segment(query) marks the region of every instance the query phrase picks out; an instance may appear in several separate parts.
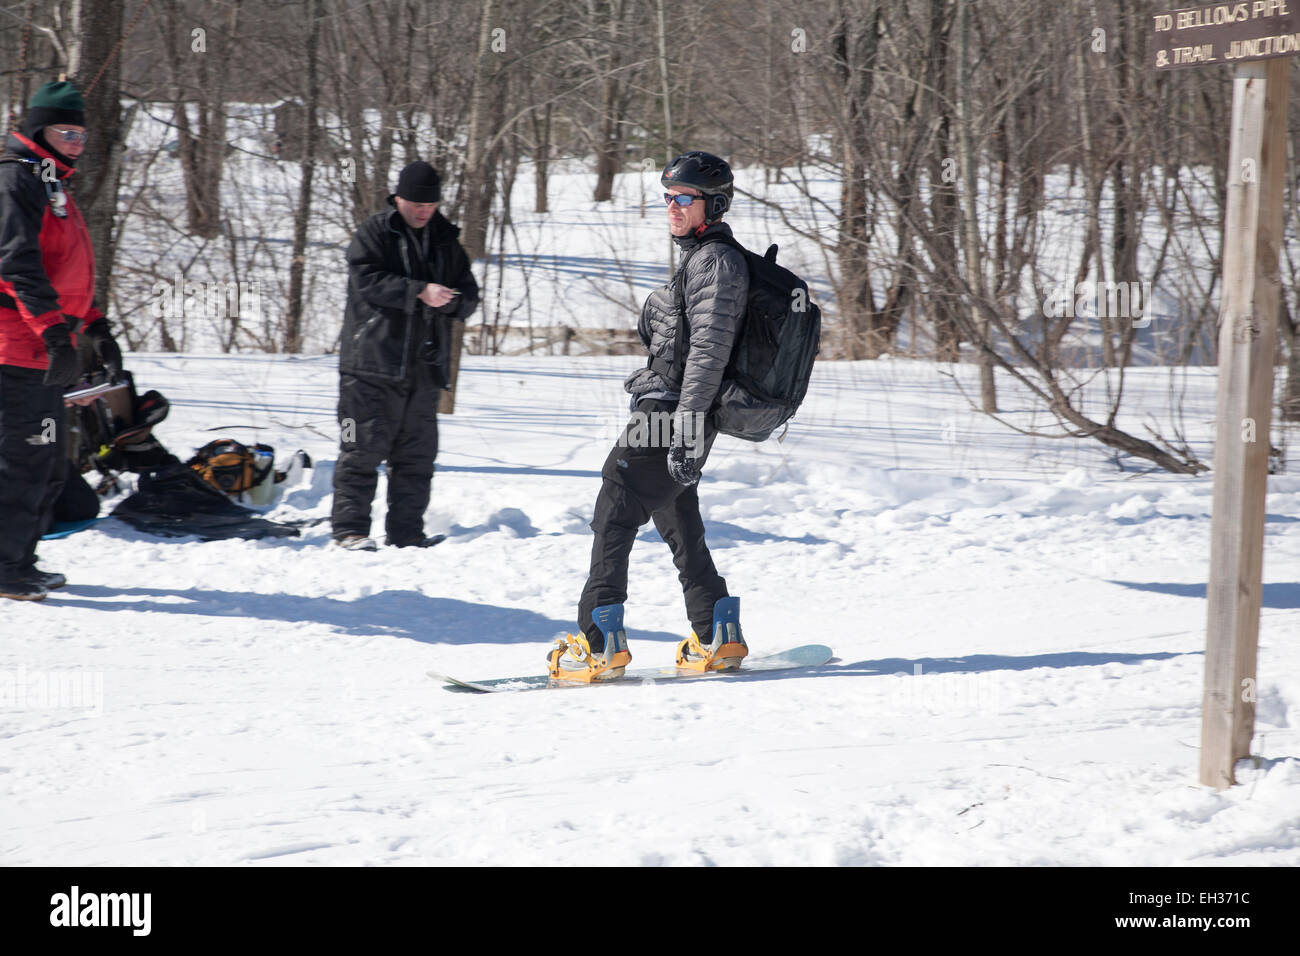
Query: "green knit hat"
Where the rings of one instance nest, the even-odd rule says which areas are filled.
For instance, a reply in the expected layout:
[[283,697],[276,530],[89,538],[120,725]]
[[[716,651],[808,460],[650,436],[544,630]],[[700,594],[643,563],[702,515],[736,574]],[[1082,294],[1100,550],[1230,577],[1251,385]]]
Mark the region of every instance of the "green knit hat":
[[61,124],[85,126],[85,103],[79,90],[70,81],[58,81],[43,84],[31,98],[23,122],[23,131],[29,138],[48,125]]

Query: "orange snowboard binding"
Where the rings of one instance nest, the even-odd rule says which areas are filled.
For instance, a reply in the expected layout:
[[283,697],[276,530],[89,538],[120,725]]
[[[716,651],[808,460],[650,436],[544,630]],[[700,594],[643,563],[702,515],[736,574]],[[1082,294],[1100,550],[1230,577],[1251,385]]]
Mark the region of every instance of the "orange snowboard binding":
[[599,652],[593,652],[585,634],[568,634],[555,640],[555,646],[547,655],[549,676],[554,680],[564,680],[580,682],[597,682],[621,678],[631,658],[623,625],[623,605],[607,605],[593,610],[593,620],[605,636],[605,648]]
[[716,602],[714,610],[713,639],[709,645],[703,645],[694,631],[688,639],[682,641],[677,648],[676,665],[679,669],[698,671],[722,671],[738,669],[748,652],[739,623],[739,597],[727,597]]

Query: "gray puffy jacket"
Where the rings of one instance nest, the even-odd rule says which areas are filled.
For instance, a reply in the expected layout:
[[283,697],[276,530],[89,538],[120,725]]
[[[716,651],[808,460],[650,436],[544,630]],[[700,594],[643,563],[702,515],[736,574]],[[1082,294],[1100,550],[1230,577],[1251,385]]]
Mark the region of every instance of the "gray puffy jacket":
[[674,237],[684,256],[671,282],[649,294],[643,306],[637,332],[650,355],[671,361],[677,342],[677,330],[680,313],[677,283],[683,283],[689,331],[681,389],[649,367],[638,370],[625,381],[625,389],[635,397],[678,397],[677,415],[709,412],[718,393],[736,335],[746,310],[749,280],[748,269],[743,254],[725,243],[708,240],[713,236],[732,236],[728,224],[716,222],[707,227],[702,236]]

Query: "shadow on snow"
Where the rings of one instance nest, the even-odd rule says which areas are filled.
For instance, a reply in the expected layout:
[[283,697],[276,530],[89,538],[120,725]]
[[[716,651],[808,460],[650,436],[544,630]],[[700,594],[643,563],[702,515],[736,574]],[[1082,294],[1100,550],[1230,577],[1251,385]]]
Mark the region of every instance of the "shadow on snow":
[[[71,585],[60,591],[51,604],[97,610],[104,613],[141,612],[186,616],[246,618],[288,624],[321,624],[347,635],[365,637],[391,636],[431,644],[506,644],[547,643],[559,633],[576,630],[576,621],[553,619],[532,611],[440,597],[432,597],[408,590],[392,590],[347,601],[332,598],[199,589],[132,588],[122,589],[84,585]],[[682,636],[667,632],[638,631],[636,639],[677,643]],[[273,630],[269,637],[281,636]]]
[[1109,664],[1138,664],[1147,662],[1168,660],[1184,656],[1201,656],[1203,652],[1156,652],[1141,654],[1097,652],[1063,652],[1019,657],[1015,656],[982,654],[945,658],[891,658],[862,661],[850,664],[831,664],[822,669],[822,673],[843,676],[884,676],[902,674],[915,677],[919,665],[921,675],[945,673],[949,674],[980,673],[995,671],[1017,671],[1045,668],[1093,667]]
[[[1206,583],[1172,583],[1150,582],[1112,581],[1111,583],[1138,590],[1177,596],[1205,599],[1207,588]],[[1262,593],[1262,607],[1272,609],[1300,609],[1300,583],[1264,583]]]

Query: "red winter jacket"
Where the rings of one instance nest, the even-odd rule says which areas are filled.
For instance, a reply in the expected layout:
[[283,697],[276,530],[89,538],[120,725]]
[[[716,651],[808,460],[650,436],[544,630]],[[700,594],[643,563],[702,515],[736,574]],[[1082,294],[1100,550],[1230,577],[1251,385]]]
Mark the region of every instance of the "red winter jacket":
[[21,161],[0,162],[0,364],[36,369],[48,368],[48,360],[41,332],[67,318],[80,320],[71,327],[79,331],[103,315],[94,305],[95,272],[93,250],[87,227],[72,197],[65,190],[67,217],[55,216],[41,172],[52,167],[59,182],[65,181],[74,171],[36,143],[17,133],[10,134],[5,153]]

